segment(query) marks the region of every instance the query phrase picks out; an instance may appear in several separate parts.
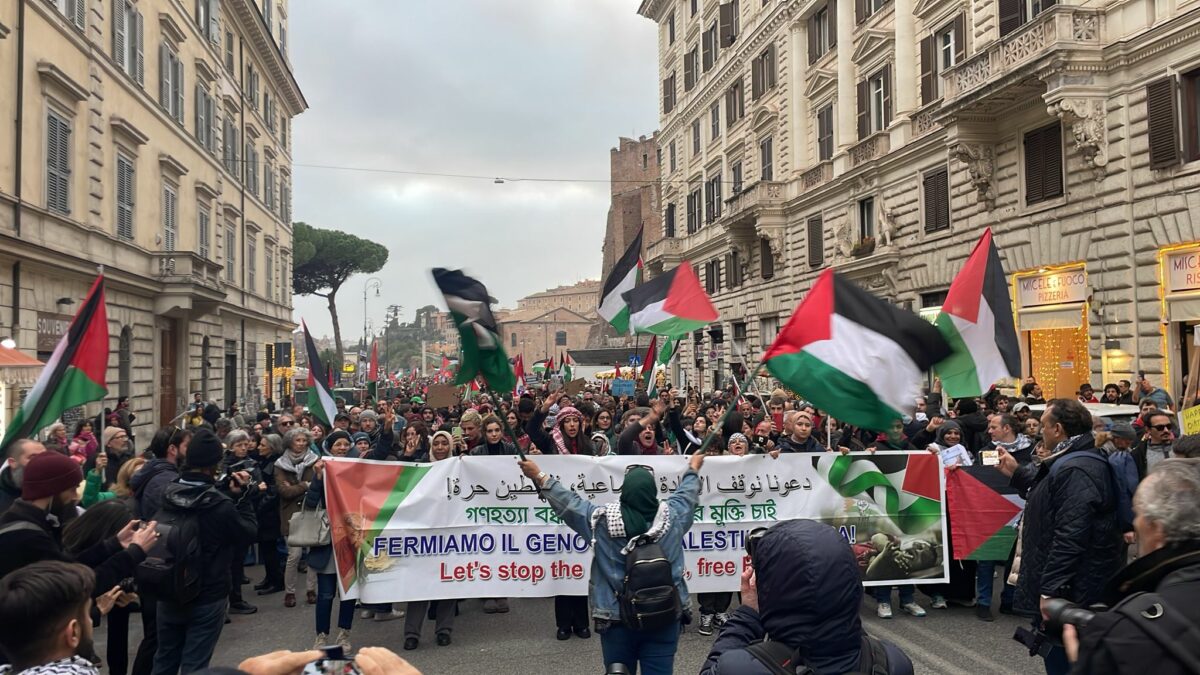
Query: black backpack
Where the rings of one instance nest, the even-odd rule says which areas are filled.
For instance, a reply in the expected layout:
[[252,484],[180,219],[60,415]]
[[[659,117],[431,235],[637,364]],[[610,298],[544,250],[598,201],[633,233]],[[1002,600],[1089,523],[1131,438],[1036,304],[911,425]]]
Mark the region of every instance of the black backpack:
[[659,630],[681,620],[681,599],[672,574],[671,564],[661,546],[657,542],[648,541],[636,545],[626,554],[625,575],[622,588],[618,594],[621,619],[624,625],[630,629],[650,631]]
[[203,512],[193,509],[181,509],[165,502],[154,518],[160,537],[147,553],[147,557],[138,566],[135,575],[139,590],[156,599],[181,604],[186,604],[196,599],[201,589],[203,569],[205,564],[200,534],[200,519]]
[[[754,658],[766,666],[773,675],[810,675],[815,672],[805,662],[799,651],[779,642],[760,641],[749,645],[746,649]],[[864,675],[886,675],[890,672],[887,654],[882,642],[863,632],[860,661],[857,673]]]

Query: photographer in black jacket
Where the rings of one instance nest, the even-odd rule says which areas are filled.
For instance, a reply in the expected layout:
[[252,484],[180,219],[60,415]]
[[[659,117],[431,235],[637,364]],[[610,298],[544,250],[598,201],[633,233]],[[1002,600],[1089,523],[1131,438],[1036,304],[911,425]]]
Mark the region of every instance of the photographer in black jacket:
[[1104,601],[1114,609],[1097,614],[1081,631],[1082,644],[1076,638],[1075,626],[1064,626],[1064,637],[1069,657],[1075,661],[1073,673],[1150,673],[1168,675],[1197,672],[1185,663],[1200,664],[1200,641],[1193,638],[1200,629],[1200,464],[1197,460],[1171,459],[1162,460],[1138,487],[1133,501],[1139,558],[1119,572],[1107,586]]
[[200,591],[195,599],[185,604],[159,600],[157,607],[159,644],[154,661],[153,675],[173,675],[179,672],[189,673],[207,667],[222,630],[231,586],[230,569],[233,555],[254,540],[258,534],[252,494],[257,487],[246,472],[236,472],[230,475],[228,485],[217,485],[215,477],[223,456],[223,446],[214,433],[202,428],[195,433],[189,444],[182,476],[165,490],[163,497],[163,512],[184,511],[199,512],[199,536],[202,556]]

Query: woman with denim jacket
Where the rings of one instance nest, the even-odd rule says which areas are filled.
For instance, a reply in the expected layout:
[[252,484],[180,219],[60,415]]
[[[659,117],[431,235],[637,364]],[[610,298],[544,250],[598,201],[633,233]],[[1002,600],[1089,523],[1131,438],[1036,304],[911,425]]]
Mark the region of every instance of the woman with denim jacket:
[[688,607],[688,594],[684,576],[683,537],[692,526],[700,488],[699,471],[706,456],[698,453],[689,457],[689,468],[680,479],[678,488],[664,503],[657,500],[657,482],[651,472],[641,467],[632,467],[625,475],[619,502],[601,506],[589,502],[543,471],[531,460],[519,461],[522,472],[536,484],[559,516],[572,530],[592,541],[593,553],[589,583],[589,592],[596,632],[600,634],[603,657],[606,664],[624,663],[633,673],[640,669],[644,675],[668,675],[672,672],[681,626],[677,623],[656,631],[633,630],[621,624],[618,595],[625,575],[625,548],[632,540],[644,537],[659,544],[669,560],[682,607]]

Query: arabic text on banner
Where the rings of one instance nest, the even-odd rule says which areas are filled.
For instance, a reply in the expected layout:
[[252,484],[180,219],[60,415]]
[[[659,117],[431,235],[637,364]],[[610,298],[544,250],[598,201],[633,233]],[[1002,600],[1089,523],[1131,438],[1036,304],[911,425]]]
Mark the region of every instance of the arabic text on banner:
[[[433,599],[586,595],[591,558],[590,541],[570,530],[517,467],[515,457],[467,457],[422,464],[329,458],[327,465],[326,493],[342,596],[374,603]],[[701,471],[701,490],[693,527],[684,538],[687,585],[691,592],[735,591],[746,563],[745,542],[748,533],[782,520],[809,518],[835,526],[853,547],[866,585],[945,582],[949,576],[945,553],[944,476],[936,457],[926,452],[883,452],[875,454],[785,454],[775,460],[767,455],[708,457]],[[654,471],[663,500],[673,491],[686,468],[686,456],[620,457],[538,456],[540,468],[598,507],[618,500],[627,465],[643,465]]]

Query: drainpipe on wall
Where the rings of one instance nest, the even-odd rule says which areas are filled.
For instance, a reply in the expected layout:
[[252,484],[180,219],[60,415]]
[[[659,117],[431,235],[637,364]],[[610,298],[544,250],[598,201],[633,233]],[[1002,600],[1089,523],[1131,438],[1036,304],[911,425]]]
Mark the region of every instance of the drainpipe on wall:
[[[15,174],[13,216],[15,236],[19,238],[22,232],[23,131],[24,73],[26,32],[26,0],[18,0],[18,21],[15,96],[16,109],[15,120],[15,129],[14,160]],[[14,315],[14,328],[16,323]]]

